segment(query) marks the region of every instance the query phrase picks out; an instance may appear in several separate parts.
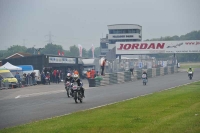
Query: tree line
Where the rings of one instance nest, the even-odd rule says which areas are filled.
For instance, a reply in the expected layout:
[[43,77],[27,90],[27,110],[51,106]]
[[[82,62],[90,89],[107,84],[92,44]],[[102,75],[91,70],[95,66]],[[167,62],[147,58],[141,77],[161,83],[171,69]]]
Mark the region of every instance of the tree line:
[[[14,45],[10,47],[6,50],[0,50],[0,60],[1,60],[13,54],[18,53],[28,53],[33,55],[36,54],[47,54],[58,55],[58,51],[63,52],[64,52],[64,56],[73,56],[78,57],[79,55],[79,49],[76,45],[70,46],[69,50],[64,50],[62,46],[61,45],[51,44],[53,43],[48,43],[45,47],[40,49],[34,48],[28,48],[24,46],[16,45]],[[93,57],[92,53],[92,49],[87,50],[84,48],[82,48],[82,57],[85,58],[91,58]],[[95,48],[94,49],[94,57],[99,57],[100,53],[100,49],[101,48],[97,47]]]
[[[79,49],[76,45],[70,46],[69,50],[64,50],[62,46],[50,43],[46,45],[45,46],[45,47],[40,50],[40,54],[49,54],[58,55],[58,50],[65,53],[63,54],[66,56],[74,56],[78,57],[79,55]],[[200,30],[198,31],[193,31],[184,35],[178,36],[177,35],[173,36],[169,36],[157,38],[150,39],[144,40],[147,41],[170,41],[189,40],[200,40]],[[38,53],[37,49],[33,48],[28,48],[24,46],[17,45],[13,45],[6,50],[0,50],[0,60],[1,60],[15,53],[19,53],[19,52],[32,54],[36,54]],[[200,61],[200,54],[198,53],[188,53],[184,54],[178,53],[176,55],[179,62],[196,61]],[[84,47],[82,50],[82,57],[85,58],[92,58],[92,49],[86,50]],[[158,54],[154,55],[149,55],[158,58],[168,58],[173,55],[171,54]],[[100,48],[98,47],[97,46],[94,50],[94,57],[98,58],[100,54]]]
[[[193,31],[184,35],[178,36],[177,35],[173,36],[169,36],[157,38],[150,39],[144,40],[147,41],[173,41],[188,40],[200,40],[200,30],[198,31]],[[200,53],[177,53],[176,56],[179,62],[189,62],[187,61],[193,62],[200,61]],[[157,58],[169,58],[169,57],[173,55],[171,54],[157,54],[155,55],[151,55],[149,56],[153,56]]]

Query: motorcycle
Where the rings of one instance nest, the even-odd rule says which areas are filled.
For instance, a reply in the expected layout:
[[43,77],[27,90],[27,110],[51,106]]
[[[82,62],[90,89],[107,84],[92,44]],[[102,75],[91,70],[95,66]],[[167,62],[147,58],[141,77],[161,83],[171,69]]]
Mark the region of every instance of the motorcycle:
[[70,97],[70,94],[73,98],[73,95],[71,89],[71,84],[68,80],[65,84],[65,88],[67,92],[67,96]]
[[76,85],[78,84],[73,84],[72,88],[74,92],[74,97],[75,103],[78,103],[77,100],[81,101],[79,102],[82,103],[83,97],[82,92],[81,94],[80,86]]
[[142,78],[143,82],[143,85],[146,85],[147,83],[147,79],[146,78]]
[[191,71],[189,71],[188,74],[189,79],[192,80],[193,74],[193,72]]

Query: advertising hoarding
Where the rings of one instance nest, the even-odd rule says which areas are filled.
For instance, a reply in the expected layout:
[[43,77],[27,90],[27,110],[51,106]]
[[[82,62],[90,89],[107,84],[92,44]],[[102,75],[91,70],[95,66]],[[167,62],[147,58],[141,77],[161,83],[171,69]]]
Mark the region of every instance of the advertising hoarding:
[[188,40],[186,41],[157,41],[139,42],[116,42],[116,54],[149,54],[166,53],[200,53],[200,40]]
[[75,64],[75,58],[71,58],[59,57],[49,57],[49,63],[62,63],[71,64]]

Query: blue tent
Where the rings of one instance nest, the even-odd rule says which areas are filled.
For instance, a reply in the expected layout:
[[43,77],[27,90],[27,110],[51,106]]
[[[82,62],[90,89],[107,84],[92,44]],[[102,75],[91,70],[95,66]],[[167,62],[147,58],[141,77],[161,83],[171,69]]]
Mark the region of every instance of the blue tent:
[[32,65],[20,65],[17,67],[21,67],[22,69],[22,71],[33,71],[34,69]]

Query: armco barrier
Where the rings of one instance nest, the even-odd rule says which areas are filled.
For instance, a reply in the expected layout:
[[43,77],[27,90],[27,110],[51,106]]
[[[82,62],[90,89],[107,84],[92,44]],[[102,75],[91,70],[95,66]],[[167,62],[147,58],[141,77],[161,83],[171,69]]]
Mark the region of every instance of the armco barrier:
[[137,79],[141,79],[142,71],[142,69],[139,69],[136,71],[137,75]]
[[147,75],[150,79],[152,76],[152,69],[147,69]]
[[105,74],[105,76],[103,76],[103,78],[100,83],[101,86],[108,85],[110,84],[109,80],[110,82],[109,78],[109,74]]
[[117,72],[117,83],[123,83],[124,81],[124,72]]
[[175,73],[179,71],[178,70],[177,66],[174,66],[174,71]]
[[[171,66],[173,67],[163,67],[159,68],[145,69],[141,70],[143,69],[138,69],[138,70],[133,72],[133,76],[132,73],[129,71],[113,73],[108,73],[104,75],[106,76],[102,76],[102,80],[94,79],[93,81],[89,82],[89,86],[92,87],[93,87],[108,85],[126,82],[133,81],[134,79],[137,80],[141,79],[142,73],[144,71],[146,71],[148,75],[148,79],[149,78],[157,76],[164,75],[172,73],[177,72],[177,70],[176,66]],[[91,86],[90,84],[91,82]]]
[[164,73],[164,68],[162,66],[160,69],[160,75],[162,75],[163,77]]
[[124,81],[126,82],[131,81],[131,72],[129,71],[125,71],[124,74]]
[[167,70],[168,74],[169,74],[173,73],[171,71],[171,66],[167,66]]
[[113,74],[109,74],[109,80],[110,84],[116,84],[118,80],[117,81],[118,77],[117,73],[111,73]]
[[164,75],[167,75],[168,73],[168,68],[166,67],[164,67]]
[[152,77],[156,77],[156,68],[152,68]]
[[156,76],[160,76],[160,68],[156,68]]
[[171,70],[172,75],[174,72],[174,67],[172,65]]

